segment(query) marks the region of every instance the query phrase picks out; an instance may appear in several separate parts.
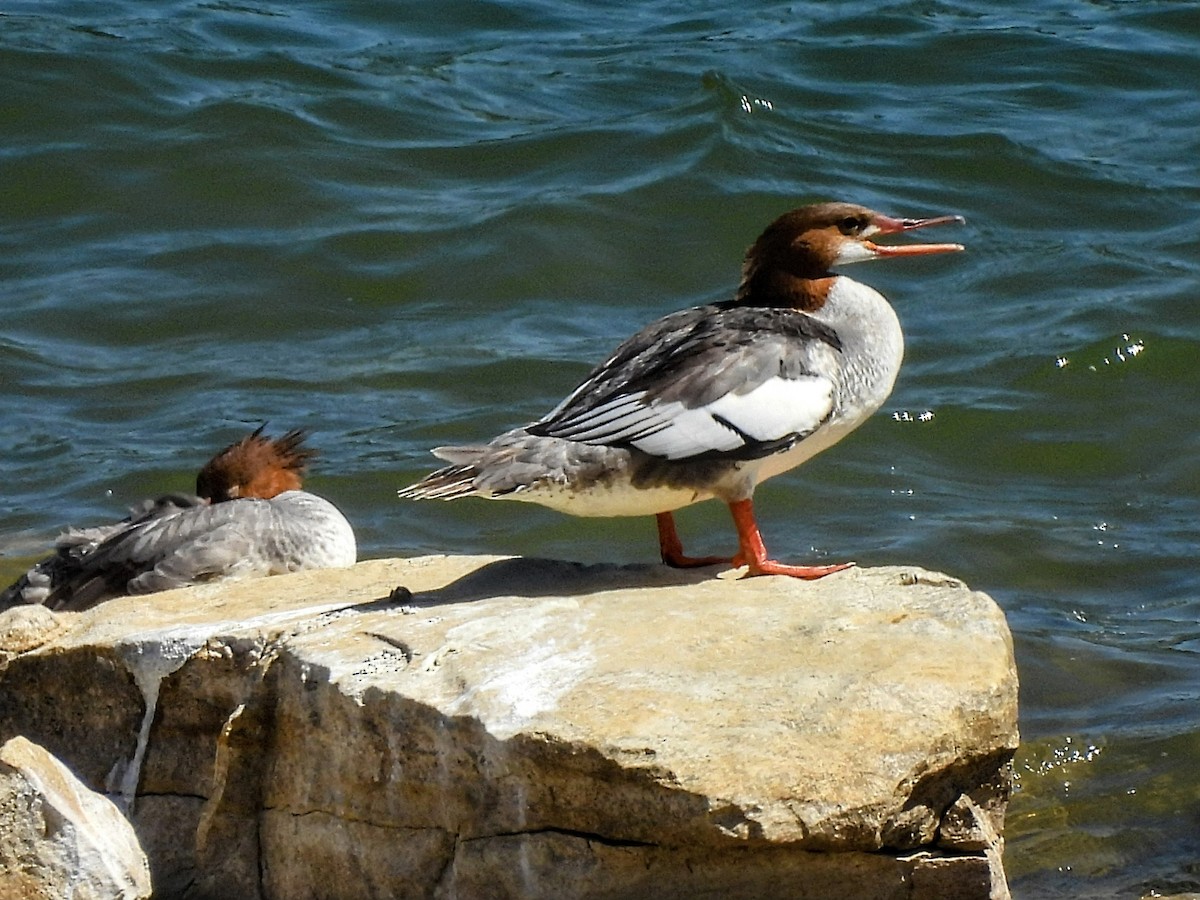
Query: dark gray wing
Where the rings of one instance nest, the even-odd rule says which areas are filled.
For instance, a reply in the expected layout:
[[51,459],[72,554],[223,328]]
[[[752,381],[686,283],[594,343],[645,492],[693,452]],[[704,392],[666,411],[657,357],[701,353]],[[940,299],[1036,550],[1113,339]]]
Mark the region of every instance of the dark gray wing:
[[634,447],[651,455],[672,459],[718,456],[756,458],[783,449],[819,427],[831,415],[842,346],[836,332],[804,313],[788,309],[711,305],[670,314],[627,340],[552,412],[527,429],[528,433],[597,445]]
[[245,499],[184,509],[135,522],[98,545],[82,559],[70,578],[55,586],[45,604],[53,608],[79,610],[115,596],[163,590],[201,582],[258,564],[258,536],[270,533],[276,516],[268,501]]
[[206,501],[194,495],[174,493],[143,501],[131,508],[129,516],[119,522],[82,529],[69,529],[56,540],[54,553],[34,565],[21,577],[0,594],[0,610],[21,603],[46,603],[52,606],[62,595],[64,586],[76,580],[90,567],[89,558],[98,547],[128,530],[160,517],[172,515],[182,510],[206,505]]

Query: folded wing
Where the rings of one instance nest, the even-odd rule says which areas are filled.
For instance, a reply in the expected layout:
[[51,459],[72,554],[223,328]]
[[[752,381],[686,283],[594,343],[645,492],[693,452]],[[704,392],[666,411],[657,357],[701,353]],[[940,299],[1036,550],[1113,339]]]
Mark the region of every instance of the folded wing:
[[673,314],[628,340],[555,410],[527,430],[532,434],[567,439],[587,444],[632,447],[651,455],[672,460],[712,456],[753,459],[784,449],[819,428],[831,415],[840,367],[841,344],[833,330],[795,310],[708,306]]

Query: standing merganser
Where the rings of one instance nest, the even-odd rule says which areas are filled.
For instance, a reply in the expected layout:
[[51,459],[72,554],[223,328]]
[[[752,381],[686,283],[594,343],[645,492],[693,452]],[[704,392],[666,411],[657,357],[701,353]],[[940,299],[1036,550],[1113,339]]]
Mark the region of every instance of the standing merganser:
[[[751,501],[757,483],[796,466],[837,442],[865,421],[890,394],[902,362],[903,336],[897,316],[882,294],[831,270],[833,266],[874,259],[959,251],[962,244],[877,245],[872,238],[940,224],[965,222],[960,216],[899,220],[847,203],[824,203],[794,209],[773,221],[747,252],[735,299],[669,314],[628,339],[551,412],[533,424],[501,434],[486,445],[436,448],[432,453],[452,464],[399,491],[402,498],[451,499],[469,495],[527,501],[579,516],[656,515],[662,561],[671,566],[686,567],[728,562],[748,568],[747,575],[779,574],[814,579],[853,565],[795,566],[768,559]],[[671,511],[713,497],[729,504],[740,548],[732,558],[684,556]]]
[[341,512],[325,499],[301,490],[303,472],[316,451],[302,446],[306,433],[294,429],[277,440],[262,436],[263,426],[219,452],[198,472],[195,496],[175,493],[141,503],[120,523],[65,532],[56,542],[54,554],[34,566],[0,595],[0,610],[21,603],[39,603],[57,610],[82,610],[119,595],[148,593],[212,581],[239,579],[327,567],[347,567],[356,563],[357,549],[353,530]]

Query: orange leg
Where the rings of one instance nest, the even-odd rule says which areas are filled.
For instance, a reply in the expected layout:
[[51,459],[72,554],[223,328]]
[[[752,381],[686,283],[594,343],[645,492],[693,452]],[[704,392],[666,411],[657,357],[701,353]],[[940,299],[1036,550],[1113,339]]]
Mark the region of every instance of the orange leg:
[[664,512],[656,515],[662,561],[669,566],[677,568],[688,568],[730,563],[728,557],[689,557],[684,554],[681,540],[678,535],[672,513]]
[[729,506],[738,534],[740,550],[732,561],[734,566],[748,565],[746,577],[773,574],[784,575],[811,580],[852,567],[855,563],[846,563],[823,566],[798,566],[786,565],[767,558],[767,552],[757,525],[751,499],[732,502]]

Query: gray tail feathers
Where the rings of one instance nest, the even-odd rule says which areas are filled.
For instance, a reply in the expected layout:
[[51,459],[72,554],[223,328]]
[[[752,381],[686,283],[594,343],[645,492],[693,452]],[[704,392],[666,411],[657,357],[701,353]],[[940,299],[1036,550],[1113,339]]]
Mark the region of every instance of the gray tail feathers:
[[475,482],[478,472],[472,464],[447,466],[434,472],[417,482],[399,490],[397,496],[407,499],[435,499],[450,500],[476,493]]

